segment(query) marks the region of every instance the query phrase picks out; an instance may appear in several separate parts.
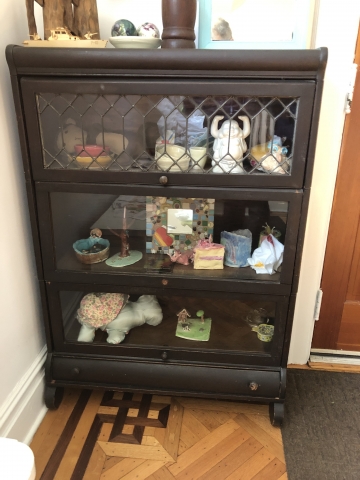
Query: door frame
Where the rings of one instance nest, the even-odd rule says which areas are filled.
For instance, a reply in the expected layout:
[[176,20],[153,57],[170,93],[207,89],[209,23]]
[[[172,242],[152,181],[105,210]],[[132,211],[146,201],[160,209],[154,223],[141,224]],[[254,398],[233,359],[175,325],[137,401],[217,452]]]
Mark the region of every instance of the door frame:
[[[359,25],[360,4],[349,0],[345,0],[342,4],[334,4],[331,9],[327,8],[327,2],[320,2],[319,14],[315,36],[315,47],[325,46],[329,47],[329,58],[325,76],[314,169],[307,224],[297,297],[288,364],[306,364],[309,358],[314,327],[314,311],[317,293],[320,287],[328,231],[333,198],[345,117],[345,111],[344,107],[347,94],[351,68],[354,60],[354,55]],[[341,31],[341,45],[335,37],[333,31]]]
[[[319,321],[315,326],[312,347],[318,349],[329,349],[334,350],[338,349],[338,339],[341,326],[342,316],[349,283],[358,228],[360,205],[360,193],[358,184],[360,177],[360,157],[358,153],[354,155],[358,141],[357,128],[360,121],[360,68],[358,68],[351,115],[346,118],[333,206],[331,216],[321,287],[324,292]],[[358,35],[355,58],[355,63],[359,65],[360,61],[360,35]],[[337,235],[340,230],[342,235]]]

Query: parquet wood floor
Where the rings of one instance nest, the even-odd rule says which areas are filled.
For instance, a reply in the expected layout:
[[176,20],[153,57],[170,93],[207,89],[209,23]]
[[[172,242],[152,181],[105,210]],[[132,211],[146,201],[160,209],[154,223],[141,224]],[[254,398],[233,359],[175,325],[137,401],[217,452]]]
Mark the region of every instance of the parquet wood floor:
[[67,389],[58,411],[48,411],[31,444],[35,457],[38,480],[219,480],[286,480],[287,476],[280,429],[271,426],[267,406],[230,402],[177,397],[98,391]]

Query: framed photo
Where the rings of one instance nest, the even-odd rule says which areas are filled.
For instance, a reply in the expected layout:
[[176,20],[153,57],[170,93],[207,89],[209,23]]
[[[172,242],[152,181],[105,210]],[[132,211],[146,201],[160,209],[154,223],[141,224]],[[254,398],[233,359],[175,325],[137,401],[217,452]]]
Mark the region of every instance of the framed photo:
[[199,48],[228,49],[302,49],[309,48],[312,26],[313,14],[317,0],[199,0]]
[[195,247],[198,241],[213,235],[214,227],[214,215],[215,199],[193,198],[176,198],[156,197],[148,196],[146,199],[146,253],[153,253],[170,254],[175,251],[184,252]]

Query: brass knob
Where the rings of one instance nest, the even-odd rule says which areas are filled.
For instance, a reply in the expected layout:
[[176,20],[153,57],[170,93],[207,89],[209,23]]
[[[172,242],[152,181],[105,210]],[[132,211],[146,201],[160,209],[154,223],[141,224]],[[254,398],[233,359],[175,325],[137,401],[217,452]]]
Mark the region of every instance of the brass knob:
[[259,385],[257,383],[253,382],[252,382],[249,384],[250,390],[255,391],[258,389]]
[[159,180],[160,182],[160,184],[165,185],[168,183],[168,179],[167,176],[161,176]]
[[161,355],[162,360],[166,361],[165,360],[169,357],[168,356],[167,352],[163,352]]
[[163,279],[162,282],[162,283],[165,287],[168,283],[168,280],[167,279]]

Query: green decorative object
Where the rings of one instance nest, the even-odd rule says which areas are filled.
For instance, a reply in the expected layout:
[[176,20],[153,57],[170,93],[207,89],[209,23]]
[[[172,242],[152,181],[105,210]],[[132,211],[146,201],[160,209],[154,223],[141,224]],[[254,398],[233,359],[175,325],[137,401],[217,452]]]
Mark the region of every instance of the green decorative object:
[[133,23],[128,20],[124,19],[119,19],[121,20],[116,21],[112,27],[111,30],[111,35],[112,37],[119,36],[137,36],[138,34],[136,28]]
[[257,335],[258,339],[264,342],[271,342],[274,334],[274,327],[273,325],[265,324],[260,324],[259,326],[255,327],[252,328],[252,330],[257,332]]
[[[197,341],[208,341],[210,337],[211,326],[212,320],[211,318],[190,318],[182,322],[178,322],[175,335],[180,338]],[[201,312],[201,317],[203,317],[203,311],[199,311],[197,315]]]
[[116,254],[111,257],[107,259],[105,263],[109,266],[117,268],[119,268],[131,265],[137,262],[141,259],[143,255],[141,251],[131,250],[133,251],[129,251],[129,255],[125,257],[122,257],[118,254]]

